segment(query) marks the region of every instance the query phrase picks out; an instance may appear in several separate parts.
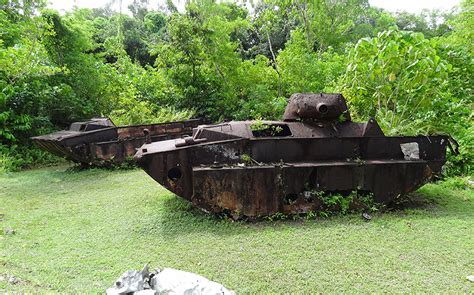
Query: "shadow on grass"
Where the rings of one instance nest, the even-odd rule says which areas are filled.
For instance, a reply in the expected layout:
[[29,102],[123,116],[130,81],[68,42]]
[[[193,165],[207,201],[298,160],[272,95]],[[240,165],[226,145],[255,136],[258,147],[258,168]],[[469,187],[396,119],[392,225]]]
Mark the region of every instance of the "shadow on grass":
[[238,234],[242,229],[242,222],[236,222],[216,216],[217,215],[208,214],[197,208],[193,207],[191,203],[176,196],[170,194],[160,200],[158,198],[152,202],[151,207],[152,211],[150,216],[147,216],[147,220],[139,230],[142,233],[146,231],[150,234],[158,234],[168,238],[175,238],[184,235],[202,232],[212,233],[216,235],[225,235]]
[[90,163],[71,163],[69,168],[64,172],[78,172],[92,170],[112,171],[125,170],[132,170],[140,168],[132,159],[128,159],[121,162],[103,162],[94,164]]
[[96,179],[100,176],[101,181],[114,176],[114,174],[121,173],[127,173],[137,171],[139,168],[129,169],[112,169],[97,167],[91,167],[86,169],[80,168],[75,165],[60,165],[62,166],[46,167],[10,173],[7,177],[10,177],[27,181],[30,185],[35,186],[35,184],[40,185],[53,179],[71,182],[81,182],[86,181],[89,179],[87,178]]
[[408,195],[404,196],[397,200],[387,205],[385,212],[397,212],[401,213],[407,210],[435,210],[439,205],[438,200],[432,198],[423,193],[417,192],[413,192]]
[[[303,215],[295,219],[269,221],[264,219],[256,222],[237,221],[206,213],[197,208],[193,207],[191,203],[169,193],[165,199],[154,201],[152,205],[153,210],[148,223],[140,230],[162,235],[166,238],[174,238],[189,234],[194,234],[203,232],[226,236],[265,230],[270,227],[277,231],[289,226],[310,227],[328,227],[344,225],[362,224],[366,222],[359,213],[332,216],[328,218],[307,218]],[[380,211],[372,214],[372,222],[377,222],[382,219],[384,223],[406,218],[415,219],[455,218],[460,219],[473,218],[473,201],[467,202],[461,197],[455,196],[462,191],[451,191],[447,188],[435,187],[410,194]]]

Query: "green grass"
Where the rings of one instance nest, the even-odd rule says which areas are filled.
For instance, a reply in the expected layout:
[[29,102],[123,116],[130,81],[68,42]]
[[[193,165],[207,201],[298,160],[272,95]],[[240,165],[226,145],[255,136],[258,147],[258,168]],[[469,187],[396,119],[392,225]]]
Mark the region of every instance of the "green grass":
[[1,228],[12,228],[16,234],[1,234],[0,239],[0,275],[6,277],[12,275],[20,279],[20,283],[13,285],[4,280],[0,282],[0,291],[103,293],[125,270],[141,268],[147,261],[154,267],[170,267],[198,273],[241,293],[316,293],[362,292],[417,293],[474,293],[474,284],[466,281],[466,275],[474,275],[474,192],[459,180],[427,185],[419,191],[416,206],[407,209],[374,215],[372,221],[366,222],[358,215],[343,216],[326,219],[249,223],[220,220],[207,216],[165,190],[140,170],[117,171],[93,170],[77,172],[66,170],[67,167],[55,167],[9,174],[0,177],[0,210],[4,215]]

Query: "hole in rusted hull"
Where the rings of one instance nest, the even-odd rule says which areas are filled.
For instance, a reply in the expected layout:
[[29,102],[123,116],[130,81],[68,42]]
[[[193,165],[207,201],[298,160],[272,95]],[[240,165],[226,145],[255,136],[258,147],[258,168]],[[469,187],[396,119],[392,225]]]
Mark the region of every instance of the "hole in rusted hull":
[[181,171],[178,167],[174,167],[169,170],[167,175],[170,180],[175,181],[179,180],[180,179],[182,175]]

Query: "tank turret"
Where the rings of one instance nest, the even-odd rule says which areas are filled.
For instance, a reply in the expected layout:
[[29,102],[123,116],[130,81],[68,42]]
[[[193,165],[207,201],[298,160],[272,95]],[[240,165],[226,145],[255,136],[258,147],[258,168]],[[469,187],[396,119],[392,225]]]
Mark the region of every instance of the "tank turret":
[[302,94],[293,94],[290,99],[283,116],[283,121],[335,121],[337,120],[352,121],[344,98],[341,94],[326,94],[322,93],[318,94],[308,94],[304,93]]

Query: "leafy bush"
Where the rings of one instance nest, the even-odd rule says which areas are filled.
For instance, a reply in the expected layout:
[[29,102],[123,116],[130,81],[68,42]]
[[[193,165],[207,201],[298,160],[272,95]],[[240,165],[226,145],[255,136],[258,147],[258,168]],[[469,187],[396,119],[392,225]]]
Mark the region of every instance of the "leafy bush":
[[342,80],[342,89],[350,103],[356,116],[365,119],[372,117],[376,117],[384,130],[390,134],[429,132],[435,127],[428,125],[437,121],[431,119],[435,116],[433,106],[436,102],[445,98],[444,86],[447,82],[449,65],[438,56],[436,50],[422,34],[395,30],[379,33],[376,38],[361,39],[349,55],[349,64],[346,72]]
[[278,63],[281,69],[283,83],[284,95],[287,97],[294,93],[301,92],[319,92],[334,90],[336,80],[344,73],[346,66],[344,55],[337,53],[331,48],[323,52],[316,52],[309,50],[302,30],[295,30],[292,34],[284,50],[277,57]]
[[0,145],[0,173],[3,173],[11,171],[16,171],[20,169],[37,167],[41,166],[57,164],[63,162],[64,160],[55,156],[50,153],[35,147],[27,146],[19,146],[15,145],[11,146]]
[[153,111],[149,104],[143,101],[137,101],[132,98],[125,102],[121,101],[120,109],[115,110],[111,112],[110,116],[109,116],[116,125],[135,125],[151,123],[156,123],[178,121],[190,119],[194,115],[194,111],[190,110],[177,110],[176,108],[167,106],[160,108],[156,111]]
[[472,110],[468,100],[468,96],[455,96],[450,76],[453,72],[453,66],[439,54],[435,41],[426,39],[421,33],[393,30],[379,33],[377,37],[368,39],[361,39],[349,54],[349,65],[346,72],[340,81],[340,88],[348,100],[355,118],[365,120],[371,117],[375,117],[387,135],[409,135],[438,133],[451,134],[460,140],[461,150],[464,154],[460,158],[450,157],[453,161],[464,164],[459,169],[466,171],[471,169],[473,160],[472,147],[473,136],[472,121]]
[[172,83],[164,76],[162,72],[152,68],[146,69],[135,63],[123,52],[118,54],[116,63],[113,65],[104,65],[107,69],[108,84],[106,90],[116,95],[111,106],[107,113],[114,123],[118,125],[133,125],[151,123],[157,123],[169,121],[186,120],[194,115],[194,110],[188,109],[178,109],[173,106],[164,105],[170,101],[168,95],[174,95],[170,91],[174,88]]

